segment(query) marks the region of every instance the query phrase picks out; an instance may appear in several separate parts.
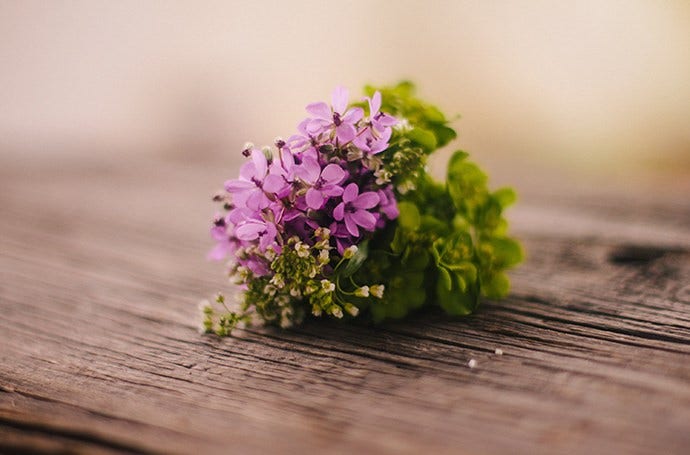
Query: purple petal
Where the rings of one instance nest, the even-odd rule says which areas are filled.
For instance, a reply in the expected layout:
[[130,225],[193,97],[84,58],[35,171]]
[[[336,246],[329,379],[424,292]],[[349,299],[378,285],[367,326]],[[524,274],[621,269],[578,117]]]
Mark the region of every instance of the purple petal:
[[391,203],[381,208],[381,210],[388,219],[391,220],[396,219],[399,215],[399,209],[397,208],[397,204],[393,203]]
[[340,183],[347,173],[337,164],[330,164],[325,167],[321,173],[321,178],[325,181],[329,183],[334,184]]
[[332,124],[328,120],[320,119],[313,119],[307,124],[306,128],[307,132],[312,135],[317,134],[323,131],[328,128]]
[[255,148],[252,152],[252,161],[254,164],[256,171],[255,177],[261,179],[266,175],[267,171],[267,161],[266,157],[262,151]]
[[284,171],[289,172],[295,164],[294,156],[292,152],[287,145],[280,150],[280,158],[281,166]]
[[266,250],[267,247],[274,243],[277,232],[276,227],[271,223],[266,224],[266,230],[265,234],[261,236],[259,245],[262,250]]
[[311,103],[306,107],[306,111],[318,118],[328,120],[332,119],[332,113],[330,107],[326,103],[322,102],[318,102],[314,103]]
[[227,224],[237,224],[248,219],[255,217],[255,211],[244,207],[236,207],[230,211],[227,215],[225,220]]
[[207,259],[212,260],[216,260],[216,261],[224,259],[228,254],[232,252],[233,248],[232,244],[228,242],[224,242],[222,243],[218,243],[207,255]]
[[364,116],[364,112],[362,108],[356,107],[348,110],[341,118],[343,122],[347,123],[354,124],[358,121]]
[[343,197],[343,202],[347,203],[351,202],[357,197],[359,193],[359,189],[356,183],[353,182],[346,186],[344,190]]
[[336,128],[337,137],[341,143],[346,143],[351,141],[355,138],[356,134],[356,130],[355,130],[354,126],[348,123],[343,123]]
[[342,187],[335,185],[329,184],[321,186],[321,190],[323,194],[329,197],[333,197],[340,196],[342,195],[344,191]]
[[358,237],[359,235],[359,230],[357,226],[357,224],[353,218],[351,214],[347,214],[344,218],[347,231],[353,236]]
[[226,190],[231,193],[242,191],[250,190],[251,189],[256,188],[256,185],[250,181],[233,179],[234,180],[229,180],[225,182],[224,186]]
[[348,102],[348,91],[344,86],[339,86],[334,89],[332,96],[332,102],[333,110],[341,114],[345,112]]
[[380,110],[381,104],[381,95],[379,91],[376,91],[372,97],[369,101],[370,112],[370,116],[374,116]]
[[252,191],[246,201],[246,206],[251,209],[260,210],[268,206],[270,202],[262,190],[257,189],[256,191]]
[[314,157],[308,155],[304,157],[304,158],[301,164],[296,168],[295,173],[299,178],[312,185],[316,183],[320,175],[321,168],[318,162]]
[[397,119],[394,117],[388,114],[383,114],[375,121],[380,125],[381,125],[385,127],[389,127],[393,126],[398,123]]
[[371,213],[365,210],[358,210],[346,217],[346,223],[348,218],[352,219],[355,223],[363,227],[365,230],[372,231],[374,230],[376,223],[376,217]]
[[242,223],[235,228],[235,236],[241,240],[249,241],[254,240],[258,238],[260,233],[264,232],[266,229],[266,225],[258,221],[249,221]]
[[278,193],[288,184],[282,176],[274,174],[270,174],[264,179],[263,186],[263,190],[273,193]]
[[210,230],[211,237],[216,241],[227,240],[227,236],[226,227],[224,226],[213,226]]
[[306,202],[308,207],[312,209],[317,210],[321,208],[324,202],[325,198],[321,191],[314,188],[310,188],[306,194]]
[[336,220],[340,221],[344,218],[344,213],[345,203],[341,202],[335,208],[333,212],[333,216]]
[[356,199],[352,201],[352,206],[361,209],[367,209],[372,208],[377,205],[380,201],[379,195],[375,192],[366,192],[360,194]]
[[[307,136],[307,132],[306,127],[308,124],[312,119],[310,118],[306,118],[300,122],[297,127],[298,130],[301,134],[301,136]],[[291,137],[288,141],[288,142],[292,142],[293,137],[295,136],[291,136]],[[297,136],[299,135],[294,135]]]
[[244,180],[250,181],[257,175],[256,168],[254,163],[250,161],[243,164],[240,168],[240,178]]

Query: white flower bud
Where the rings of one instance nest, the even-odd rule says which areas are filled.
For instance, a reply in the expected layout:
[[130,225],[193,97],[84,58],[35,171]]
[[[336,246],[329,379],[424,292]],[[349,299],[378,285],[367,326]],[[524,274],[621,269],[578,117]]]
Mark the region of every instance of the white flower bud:
[[384,291],[386,286],[382,285],[372,285],[369,289],[370,293],[375,297],[381,299],[383,296]]
[[330,313],[335,317],[339,319],[343,317],[343,313],[341,307],[337,305],[333,305],[330,309]]
[[302,258],[305,258],[309,256],[309,246],[300,241],[295,244],[294,248],[296,251],[298,256]]
[[358,251],[358,247],[355,245],[351,245],[351,246],[345,249],[343,253],[343,258],[347,259],[351,259]]
[[356,306],[350,303],[346,303],[345,305],[345,309],[351,316],[356,317],[359,313],[359,308]]
[[370,293],[370,287],[365,285],[355,290],[354,293],[357,297],[369,297]]
[[323,264],[329,263],[330,257],[329,251],[324,249],[325,250],[321,250],[319,254],[319,261]]
[[335,289],[335,284],[329,280],[324,278],[321,282],[322,288],[325,292],[329,293],[334,291]]

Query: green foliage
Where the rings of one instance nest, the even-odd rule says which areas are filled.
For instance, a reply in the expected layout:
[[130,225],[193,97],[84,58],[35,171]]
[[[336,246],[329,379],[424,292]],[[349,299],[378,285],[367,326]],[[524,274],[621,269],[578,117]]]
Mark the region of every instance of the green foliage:
[[456,134],[441,111],[415,97],[414,86],[407,81],[392,87],[365,87],[369,96],[378,90],[382,93],[383,110],[405,120],[410,126],[397,129],[383,159],[397,184],[399,218],[372,239],[368,246],[368,256],[355,276],[383,283],[387,287],[384,300],[360,299],[359,306],[370,310],[374,321],[403,317],[411,311],[426,304],[439,306],[450,315],[459,316],[470,314],[479,306],[481,296],[500,299],[509,293],[510,283],[505,271],[523,261],[523,252],[519,243],[507,235],[508,224],[503,211],[517,200],[512,188],[501,188],[492,192],[488,187],[488,176],[462,151],[456,151],[449,160],[446,184],[434,180],[425,170],[426,157],[455,138]]

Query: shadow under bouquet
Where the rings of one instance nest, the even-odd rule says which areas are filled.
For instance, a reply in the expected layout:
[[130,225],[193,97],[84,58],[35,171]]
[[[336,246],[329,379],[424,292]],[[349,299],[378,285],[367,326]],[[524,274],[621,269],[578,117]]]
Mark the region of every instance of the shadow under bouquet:
[[290,327],[309,317],[353,318],[366,316],[377,322],[390,318],[400,318],[425,305],[437,305],[453,316],[470,314],[477,308],[481,297],[500,298],[508,293],[510,284],[504,270],[521,262],[523,255],[520,244],[508,235],[503,210],[515,200],[515,192],[508,187],[489,192],[486,176],[464,151],[456,151],[449,160],[446,182],[435,181],[426,170],[427,157],[457,137],[442,111],[416,97],[412,83],[404,82],[392,87],[365,87],[366,99],[349,105],[347,90],[339,86],[333,93],[331,106],[322,101],[306,106],[309,116],[297,126],[298,133],[284,140],[277,137],[273,148],[259,149],[248,143],[242,152],[247,161],[241,168],[239,178],[228,180],[214,199],[223,209],[214,216],[211,234],[217,245],[208,256],[218,260],[229,258],[229,278],[240,287],[237,302],[227,302],[223,294],[202,305],[204,331],[226,336],[238,325],[261,323]]

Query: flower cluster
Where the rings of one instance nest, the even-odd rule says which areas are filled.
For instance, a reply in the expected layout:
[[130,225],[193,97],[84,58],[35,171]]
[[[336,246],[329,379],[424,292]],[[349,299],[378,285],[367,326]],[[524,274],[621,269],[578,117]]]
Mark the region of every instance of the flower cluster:
[[[217,245],[208,255],[217,261],[230,257],[229,277],[243,289],[238,310],[229,310],[223,295],[217,297],[216,304],[227,308],[227,313],[218,314],[209,303],[204,306],[204,330],[225,335],[237,325],[260,320],[286,327],[300,322],[306,315],[357,316],[361,309],[370,308],[375,320],[399,316],[429,300],[423,283],[425,275],[445,284],[439,295],[447,295],[454,284],[488,279],[474,270],[467,276],[457,274],[469,270],[467,266],[447,265],[448,259],[466,262],[475,269],[492,258],[479,255],[491,245],[470,245],[471,252],[477,251],[477,256],[469,259],[452,249],[457,245],[458,215],[473,223],[465,209],[470,200],[461,195],[455,200],[458,184],[434,196],[439,189],[425,171],[426,156],[456,136],[438,110],[414,98],[408,85],[402,84],[392,89],[370,90],[369,96],[349,105],[347,89],[338,86],[332,95],[332,103],[317,102],[307,105],[308,117],[298,124],[297,133],[287,139],[277,138],[273,146],[260,149],[247,143],[241,153],[248,160],[240,167],[239,178],[226,181],[224,187],[214,198],[223,208],[213,219],[211,234]],[[389,288],[393,299],[410,299],[404,306],[384,298]],[[493,231],[476,231],[475,236],[489,238]],[[489,263],[497,272],[506,265]],[[421,219],[433,224],[421,230]],[[448,289],[446,268],[452,272]],[[485,191],[481,188],[468,188],[470,192]]]
[[[348,91],[340,86],[332,93],[332,106],[322,102],[309,104],[306,109],[310,116],[298,124],[298,133],[285,140],[277,137],[274,149],[259,149],[248,143],[241,153],[250,160],[241,167],[239,178],[226,181],[225,192],[217,194],[215,200],[223,204],[226,213],[216,213],[211,233],[217,244],[210,254],[212,259],[222,259],[229,255],[235,257],[231,272],[237,283],[249,287],[254,283],[268,280],[261,292],[272,301],[282,302],[281,326],[289,325],[295,318],[294,300],[311,299],[314,315],[324,312],[342,318],[344,308],[349,314],[356,314],[357,308],[342,297],[350,293],[329,280],[335,269],[355,251],[358,245],[399,215],[391,179],[381,179],[380,172],[383,163],[376,155],[388,148],[393,126],[398,122],[394,117],[381,111],[381,93],[377,92],[367,99],[368,116],[362,107],[348,107]],[[374,294],[382,297],[383,285],[359,285],[351,292],[358,296]],[[273,320],[271,313],[261,312],[264,319]]]

